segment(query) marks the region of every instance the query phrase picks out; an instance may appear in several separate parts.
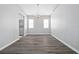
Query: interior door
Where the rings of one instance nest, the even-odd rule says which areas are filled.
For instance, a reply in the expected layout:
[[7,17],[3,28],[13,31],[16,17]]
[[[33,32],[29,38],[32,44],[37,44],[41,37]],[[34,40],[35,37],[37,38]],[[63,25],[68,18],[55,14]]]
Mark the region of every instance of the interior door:
[[28,34],[49,34],[50,32],[50,17],[48,16],[39,16],[41,17],[33,16],[28,16],[27,19],[28,20],[27,23],[28,27],[27,25],[27,30]]

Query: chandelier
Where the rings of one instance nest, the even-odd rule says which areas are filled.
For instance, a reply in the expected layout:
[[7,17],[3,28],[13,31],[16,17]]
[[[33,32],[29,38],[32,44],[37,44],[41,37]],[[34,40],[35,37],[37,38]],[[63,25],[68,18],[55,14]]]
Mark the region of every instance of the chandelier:
[[36,5],[37,7],[36,17],[39,18],[40,17],[39,12],[40,5],[38,4]]

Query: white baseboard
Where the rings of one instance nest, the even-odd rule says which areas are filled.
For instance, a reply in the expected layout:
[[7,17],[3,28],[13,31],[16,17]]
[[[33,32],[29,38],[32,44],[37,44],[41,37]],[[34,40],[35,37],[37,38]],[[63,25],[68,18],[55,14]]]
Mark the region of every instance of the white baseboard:
[[35,35],[40,35],[51,34],[49,33],[28,33],[27,36],[28,34]]
[[51,35],[64,44],[74,51],[79,54],[79,51],[73,47],[62,40],[60,39],[56,36],[52,34]]
[[17,39],[7,44],[1,48],[0,47],[0,51],[1,51],[11,45],[17,41],[22,37],[20,35]]

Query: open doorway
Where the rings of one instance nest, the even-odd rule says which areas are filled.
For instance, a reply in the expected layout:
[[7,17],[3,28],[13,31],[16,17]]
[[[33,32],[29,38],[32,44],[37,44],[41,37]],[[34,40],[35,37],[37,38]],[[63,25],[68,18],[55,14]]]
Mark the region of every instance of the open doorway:
[[24,36],[24,17],[23,15],[21,19],[19,19],[19,36]]

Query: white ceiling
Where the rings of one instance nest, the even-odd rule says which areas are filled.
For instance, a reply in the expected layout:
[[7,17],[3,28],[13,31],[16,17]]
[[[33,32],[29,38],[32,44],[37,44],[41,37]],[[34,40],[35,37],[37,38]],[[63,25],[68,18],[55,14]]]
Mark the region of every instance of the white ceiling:
[[21,8],[26,14],[27,15],[38,15],[36,14],[43,15],[51,15],[51,14],[55,8],[56,6],[56,4],[39,4],[39,6],[36,5],[38,4],[19,4],[19,5]]

